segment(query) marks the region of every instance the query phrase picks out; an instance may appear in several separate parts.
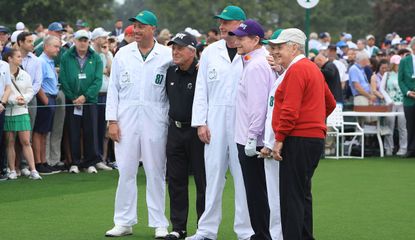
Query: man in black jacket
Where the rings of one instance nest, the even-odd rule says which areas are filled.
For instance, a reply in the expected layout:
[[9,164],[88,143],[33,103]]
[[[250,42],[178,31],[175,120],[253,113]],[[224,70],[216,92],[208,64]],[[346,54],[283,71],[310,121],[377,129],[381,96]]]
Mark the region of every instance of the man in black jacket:
[[334,63],[328,60],[328,58],[321,53],[319,53],[315,58],[314,60],[315,62],[321,70],[325,78],[325,80],[327,84],[337,103],[343,103],[342,89],[341,86],[340,75],[338,70]]

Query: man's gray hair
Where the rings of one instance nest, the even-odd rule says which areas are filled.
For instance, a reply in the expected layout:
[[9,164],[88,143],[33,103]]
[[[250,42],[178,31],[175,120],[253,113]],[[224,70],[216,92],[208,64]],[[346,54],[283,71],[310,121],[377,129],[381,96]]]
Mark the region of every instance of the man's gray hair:
[[356,54],[356,62],[359,63],[364,60],[366,59],[370,59],[370,58],[366,51],[358,51]]
[[46,46],[48,45],[48,46],[53,44],[54,41],[56,41],[60,42],[60,39],[58,37],[50,35],[49,35],[46,37],[45,38],[43,43],[45,47]]
[[305,52],[305,46],[304,44],[300,44],[295,42],[288,41],[287,44],[288,45],[292,45],[290,46],[295,45],[299,46],[298,47],[298,49],[303,55]]

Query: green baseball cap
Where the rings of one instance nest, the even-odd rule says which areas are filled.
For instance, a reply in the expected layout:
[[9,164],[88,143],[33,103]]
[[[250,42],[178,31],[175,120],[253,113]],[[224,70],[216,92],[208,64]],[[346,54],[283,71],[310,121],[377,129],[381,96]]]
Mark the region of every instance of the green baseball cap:
[[137,16],[130,18],[129,21],[133,22],[137,21],[143,24],[154,26],[157,26],[158,19],[154,13],[150,11],[144,10],[137,14]]
[[244,11],[239,7],[230,5],[231,6],[227,6],[221,13],[221,14],[215,16],[214,18],[217,18],[230,21],[231,20],[238,20],[242,21],[246,20],[246,15]]
[[280,34],[283,30],[284,29],[277,29],[270,37],[268,40],[263,40],[262,42],[265,44],[269,44],[269,40],[272,40],[277,39]]

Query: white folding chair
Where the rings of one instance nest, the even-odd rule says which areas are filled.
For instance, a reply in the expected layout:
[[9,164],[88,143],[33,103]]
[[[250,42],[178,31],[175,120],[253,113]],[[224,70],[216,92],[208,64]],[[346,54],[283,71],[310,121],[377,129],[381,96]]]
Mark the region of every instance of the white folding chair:
[[[327,119],[327,128],[328,126],[327,136],[336,136],[336,156],[326,156],[326,158],[337,158],[335,159],[344,158],[364,158],[364,131],[362,127],[356,122],[344,122],[342,114],[342,110],[343,106],[341,104],[337,104],[335,110],[331,113]],[[352,146],[357,143],[357,138],[361,136],[361,156],[351,156]],[[353,137],[348,147],[348,154],[349,155],[345,156],[344,147],[345,143],[344,141],[346,136],[353,136]],[[345,126],[354,126],[355,131],[349,132],[345,132]],[[341,155],[340,152],[340,143],[341,145]]]

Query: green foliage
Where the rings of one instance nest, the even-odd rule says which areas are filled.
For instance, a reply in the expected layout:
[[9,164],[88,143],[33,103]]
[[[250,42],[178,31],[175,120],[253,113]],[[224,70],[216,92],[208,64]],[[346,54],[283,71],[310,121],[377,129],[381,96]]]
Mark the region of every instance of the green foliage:
[[113,0],[78,0],[74,1],[60,0],[18,0],[14,1],[0,1],[0,14],[2,20],[1,24],[12,26],[19,21],[23,21],[27,26],[32,27],[37,23],[41,23],[47,26],[50,23],[54,21],[63,21],[73,23],[79,18],[88,22],[91,26],[98,25],[105,19],[111,16],[113,12],[111,6],[113,6]]
[[395,32],[400,33],[401,37],[414,35],[413,20],[415,17],[415,6],[413,0],[379,0],[374,9],[374,13],[376,21],[376,26],[380,26],[377,29],[377,33],[383,35],[390,32]]

